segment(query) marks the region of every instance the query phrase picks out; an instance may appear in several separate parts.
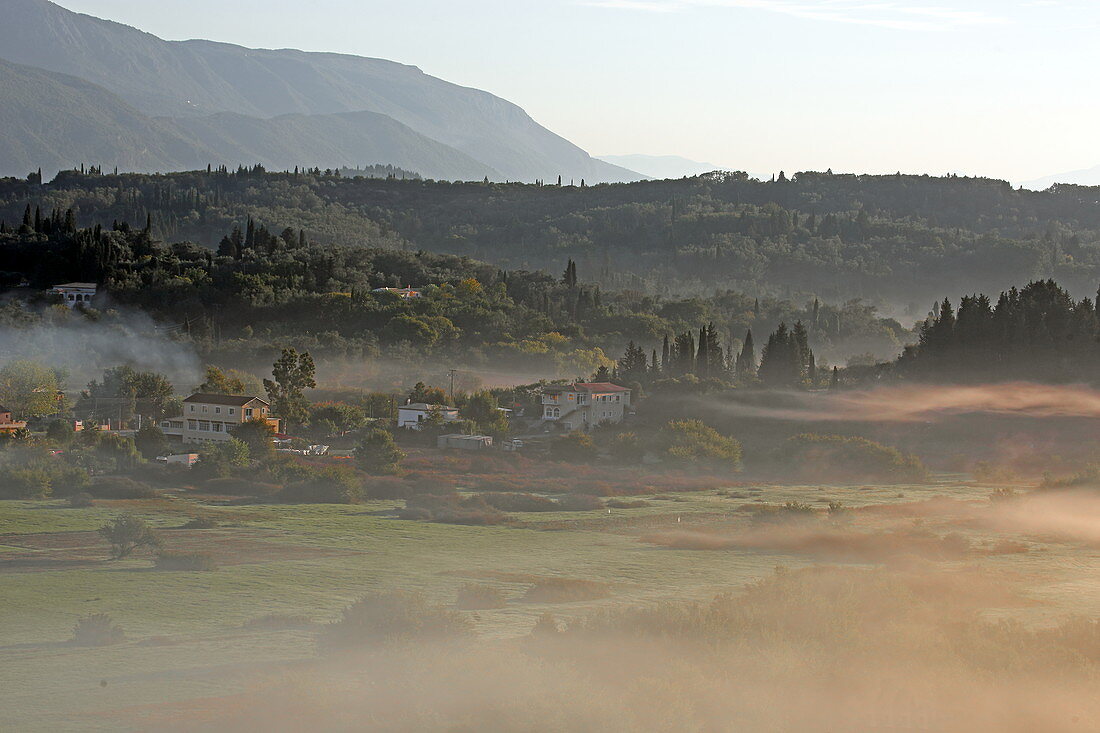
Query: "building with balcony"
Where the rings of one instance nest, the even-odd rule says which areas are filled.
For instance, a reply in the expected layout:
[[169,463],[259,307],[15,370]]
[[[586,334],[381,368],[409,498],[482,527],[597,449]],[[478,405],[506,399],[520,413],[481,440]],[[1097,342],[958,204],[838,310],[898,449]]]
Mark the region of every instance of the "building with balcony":
[[543,420],[559,426],[564,430],[589,430],[602,423],[620,423],[631,411],[631,390],[611,383],[575,383],[564,385],[550,385],[542,389]]
[[179,438],[185,443],[220,442],[229,441],[233,428],[245,422],[261,418],[277,432],[280,426],[279,419],[271,415],[268,402],[257,397],[196,393],[183,400],[183,415],[163,420],[159,425],[166,436]]

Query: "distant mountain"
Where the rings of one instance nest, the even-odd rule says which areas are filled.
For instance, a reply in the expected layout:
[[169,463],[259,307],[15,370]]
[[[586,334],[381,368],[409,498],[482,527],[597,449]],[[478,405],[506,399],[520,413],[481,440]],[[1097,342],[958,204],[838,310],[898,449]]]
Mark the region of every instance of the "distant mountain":
[[291,114],[265,120],[227,113],[194,118],[151,118],[138,112],[109,91],[75,77],[0,61],[0,154],[0,174],[23,175],[39,167],[49,172],[86,162],[133,171],[161,171],[202,168],[209,163],[247,164],[261,163],[270,168],[282,169],[296,166],[349,167],[383,159],[395,165],[439,179],[475,179],[499,177],[500,173],[460,152],[417,133],[387,116],[368,112],[308,116]]
[[105,89],[73,77],[0,61],[0,174],[23,176],[39,167],[50,172],[88,162],[130,170],[169,170],[180,166],[183,161],[212,160],[214,151],[142,114]]
[[1044,190],[1057,183],[1091,186],[1100,186],[1100,166],[1049,176],[1020,184],[1026,189],[1035,190]]
[[[592,183],[635,179],[633,172],[594,158],[568,141],[535,123],[520,107],[491,94],[440,80],[413,67],[383,60],[346,55],[285,50],[259,50],[201,40],[170,42],[121,24],[72,12],[46,0],[0,0],[0,59],[75,76],[108,89],[144,115],[182,119],[227,113],[260,119],[291,115],[310,116],[370,112],[389,117],[420,135],[466,155],[500,178],[530,181],[560,175]],[[320,123],[324,126],[338,126],[346,142],[373,136],[378,117],[345,117]],[[358,154],[349,163],[401,163],[379,144],[373,150],[387,156],[372,161]],[[263,149],[270,149],[278,140],[249,141]],[[293,159],[298,151],[285,150],[275,157]],[[235,128],[244,133],[243,122]]]
[[708,163],[696,161],[673,155],[658,156],[635,154],[633,155],[611,155],[597,156],[600,160],[643,174],[638,178],[672,179],[681,178],[685,176],[693,176],[717,170],[723,170],[724,167]]

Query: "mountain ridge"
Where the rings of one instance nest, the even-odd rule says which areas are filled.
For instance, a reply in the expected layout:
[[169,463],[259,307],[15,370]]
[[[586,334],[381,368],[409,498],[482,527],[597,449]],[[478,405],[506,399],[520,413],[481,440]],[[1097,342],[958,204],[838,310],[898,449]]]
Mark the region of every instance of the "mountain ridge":
[[[633,180],[635,173],[596,159],[566,139],[539,125],[520,107],[491,93],[438,79],[413,66],[387,60],[326,52],[256,49],[208,40],[167,41],[139,29],[65,9],[47,0],[0,0],[0,8],[8,22],[0,26],[0,59],[78,77],[109,90],[146,116],[181,118],[230,112],[263,119],[289,114],[322,115],[366,111],[386,115],[419,134],[461,152],[499,174],[500,179],[528,181],[560,175],[593,183]],[[395,163],[386,159],[356,162]]]

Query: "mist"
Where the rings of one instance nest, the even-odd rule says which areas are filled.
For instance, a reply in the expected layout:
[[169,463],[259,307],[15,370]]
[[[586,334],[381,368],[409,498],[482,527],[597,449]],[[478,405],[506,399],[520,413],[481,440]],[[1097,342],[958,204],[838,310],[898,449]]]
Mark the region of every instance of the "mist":
[[912,384],[885,386],[871,389],[821,392],[761,392],[744,395],[722,402],[722,409],[736,416],[805,422],[870,422],[907,423],[930,422],[953,416],[973,414],[1037,418],[1100,418],[1100,391],[1085,385],[1048,385],[1025,382],[1006,383],[979,385],[930,385]]
[[180,390],[186,391],[202,381],[202,364],[193,345],[187,342],[173,340],[169,331],[161,329],[146,314],[130,309],[112,310],[95,321],[66,310],[52,309],[41,324],[20,328],[0,325],[0,344],[4,345],[0,364],[16,360],[34,360],[65,372],[69,389],[78,390],[94,379],[99,379],[105,369],[127,364],[139,371],[151,371],[163,374]]

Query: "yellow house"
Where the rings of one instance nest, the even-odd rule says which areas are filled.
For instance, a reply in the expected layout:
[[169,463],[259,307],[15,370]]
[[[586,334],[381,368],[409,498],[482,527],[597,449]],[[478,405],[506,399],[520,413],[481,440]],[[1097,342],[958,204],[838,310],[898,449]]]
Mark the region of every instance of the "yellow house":
[[183,415],[162,421],[161,427],[166,436],[180,437],[185,443],[214,442],[229,441],[233,428],[244,422],[261,418],[278,431],[280,426],[279,419],[271,415],[269,403],[258,397],[197,393],[183,399]]

